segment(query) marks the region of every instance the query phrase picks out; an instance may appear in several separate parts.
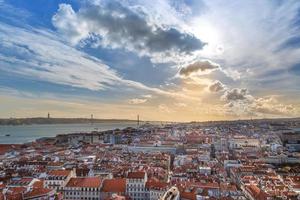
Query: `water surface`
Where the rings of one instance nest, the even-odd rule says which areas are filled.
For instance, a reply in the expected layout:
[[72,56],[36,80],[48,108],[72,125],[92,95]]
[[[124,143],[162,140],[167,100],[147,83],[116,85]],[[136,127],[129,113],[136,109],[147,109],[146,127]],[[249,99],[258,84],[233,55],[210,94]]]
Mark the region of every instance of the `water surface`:
[[[42,137],[53,137],[59,134],[63,134],[79,132],[89,132],[97,130],[99,131],[104,130],[109,130],[119,128],[136,127],[136,122],[102,122],[104,123],[84,124],[56,124],[34,125],[29,125],[7,126],[9,125],[0,126],[0,144],[8,144],[12,143],[17,144],[23,143],[30,142]],[[8,134],[11,136],[6,136]]]

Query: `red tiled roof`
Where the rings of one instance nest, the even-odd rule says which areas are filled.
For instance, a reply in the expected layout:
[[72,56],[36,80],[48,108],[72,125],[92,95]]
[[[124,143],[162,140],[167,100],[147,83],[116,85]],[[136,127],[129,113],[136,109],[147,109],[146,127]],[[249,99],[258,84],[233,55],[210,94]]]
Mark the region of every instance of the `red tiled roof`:
[[145,172],[130,172],[129,171],[128,176],[127,178],[132,179],[144,179],[145,175]]
[[152,180],[147,181],[146,184],[146,188],[153,189],[163,190],[167,188],[168,188],[168,184],[164,182],[162,182],[155,180],[152,179]]
[[104,192],[112,192],[121,193],[125,193],[126,189],[126,179],[118,178],[120,179],[107,179],[103,181],[103,185],[101,191]]
[[61,162],[50,162],[49,161],[48,166],[61,166],[65,163]]
[[48,172],[48,175],[53,176],[68,176],[70,174],[71,170],[52,170]]
[[296,185],[291,186],[295,189],[300,189],[300,184],[298,184]]
[[34,182],[33,185],[34,188],[43,188],[44,186],[44,181],[42,180],[41,180]]
[[220,189],[224,191],[237,191],[236,185],[232,184],[222,183],[220,185]]
[[0,189],[3,189],[7,186],[5,184],[1,183],[0,185]]
[[255,185],[251,184],[253,185],[246,186],[246,190],[248,190],[252,197],[258,200],[262,200],[267,199],[267,194]]
[[71,178],[67,184],[66,187],[77,187],[94,188],[98,188],[100,187],[102,182],[100,178],[101,177],[87,177],[85,178]]
[[22,145],[12,144],[0,144],[0,154],[5,154],[5,153],[18,148]]
[[218,183],[216,182],[201,183],[199,182],[195,183],[191,182],[192,183],[187,183],[187,185],[196,187],[204,189],[219,189],[220,187]]
[[9,190],[10,191],[14,193],[20,193],[26,191],[26,188],[24,187],[10,187]]
[[51,191],[53,191],[52,189],[42,188],[35,188],[33,189],[31,190],[33,191],[28,192],[24,195],[26,198],[30,198],[35,197],[48,195]]
[[182,191],[181,193],[180,191],[180,197],[181,199],[196,200],[196,194],[191,192],[186,192]]
[[20,200],[22,197],[22,192],[23,194],[26,190],[26,188],[24,187],[10,187],[6,194],[6,199],[9,200]]

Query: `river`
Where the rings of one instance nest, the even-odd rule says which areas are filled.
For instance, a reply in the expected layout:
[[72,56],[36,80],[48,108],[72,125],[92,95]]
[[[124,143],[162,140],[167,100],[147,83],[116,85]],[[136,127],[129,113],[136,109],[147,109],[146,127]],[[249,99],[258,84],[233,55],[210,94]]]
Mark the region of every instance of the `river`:
[[79,132],[89,132],[97,130],[98,131],[105,130],[109,130],[118,128],[120,129],[128,127],[136,127],[136,122],[102,122],[104,123],[82,124],[57,124],[33,125],[29,125],[7,126],[9,125],[0,126],[0,144],[19,144],[33,141],[39,138],[46,137],[53,137],[59,134],[63,134]]

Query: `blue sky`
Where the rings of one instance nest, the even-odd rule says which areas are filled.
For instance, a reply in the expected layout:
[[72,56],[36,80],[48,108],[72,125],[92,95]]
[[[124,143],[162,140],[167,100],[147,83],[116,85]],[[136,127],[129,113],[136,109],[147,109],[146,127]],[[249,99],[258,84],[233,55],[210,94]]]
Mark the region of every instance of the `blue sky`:
[[145,120],[167,120],[178,121],[274,117],[295,117],[300,115],[300,2],[291,0],[283,1],[271,1],[249,0],[243,1],[201,0],[159,0],[152,2],[144,0],[72,0],[68,1],[54,0],[0,0],[0,101],[1,117],[15,117],[44,116],[49,112],[58,117],[88,117],[92,113],[99,118],[134,118],[139,113]]

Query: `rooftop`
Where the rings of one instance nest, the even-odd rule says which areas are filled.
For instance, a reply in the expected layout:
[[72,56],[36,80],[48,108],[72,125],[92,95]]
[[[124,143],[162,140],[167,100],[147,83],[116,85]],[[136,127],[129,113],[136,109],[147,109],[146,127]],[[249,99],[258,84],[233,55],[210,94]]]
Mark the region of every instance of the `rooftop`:
[[103,185],[101,191],[104,192],[110,192],[121,193],[125,193],[126,189],[126,179],[122,178],[118,178],[114,179],[107,179],[103,181]]
[[130,172],[128,173],[128,177],[126,178],[133,179],[144,179],[145,175],[145,172],[141,172],[143,171],[139,172]]
[[101,186],[102,180],[101,181],[100,177],[86,177],[84,178],[71,178],[67,184],[66,187],[75,187],[92,188],[99,188]]
[[71,170],[52,170],[48,172],[48,175],[51,176],[68,176],[70,174]]

